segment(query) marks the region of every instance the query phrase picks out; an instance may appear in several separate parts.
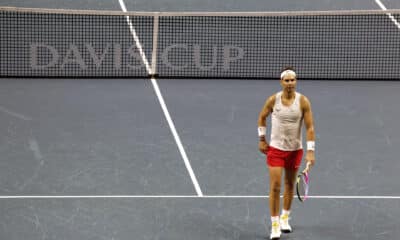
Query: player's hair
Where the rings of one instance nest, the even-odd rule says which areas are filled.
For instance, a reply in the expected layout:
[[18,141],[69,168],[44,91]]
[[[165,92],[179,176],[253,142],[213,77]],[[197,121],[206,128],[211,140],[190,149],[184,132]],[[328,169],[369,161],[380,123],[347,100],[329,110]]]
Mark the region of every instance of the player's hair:
[[293,68],[295,67],[290,66],[286,66],[281,70],[281,74],[282,73],[287,70],[291,70],[295,72],[297,71]]

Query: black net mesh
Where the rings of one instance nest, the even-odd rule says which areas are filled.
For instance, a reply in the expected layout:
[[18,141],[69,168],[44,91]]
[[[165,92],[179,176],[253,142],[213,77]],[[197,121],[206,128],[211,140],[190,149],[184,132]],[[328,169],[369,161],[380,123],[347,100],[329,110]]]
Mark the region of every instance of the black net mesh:
[[[147,14],[142,16],[137,13],[129,15],[132,27],[128,25],[125,13],[96,14],[95,10],[88,13],[60,13],[8,10],[4,8],[0,10],[0,76],[87,77],[144,77],[149,75],[143,63],[155,59],[156,74],[160,77],[216,78],[278,78],[281,70],[284,66],[294,66],[300,78],[313,79],[400,79],[400,16],[399,11],[385,12],[342,12],[295,14],[242,14],[220,15],[212,14],[197,15]],[[132,28],[136,33],[147,60],[143,60],[139,53],[137,44],[132,36]],[[157,17],[159,24],[154,24]]]

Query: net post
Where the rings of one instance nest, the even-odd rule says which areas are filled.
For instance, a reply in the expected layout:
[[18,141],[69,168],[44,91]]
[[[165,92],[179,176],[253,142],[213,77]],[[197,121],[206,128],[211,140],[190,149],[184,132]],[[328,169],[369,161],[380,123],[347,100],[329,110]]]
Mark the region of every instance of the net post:
[[153,40],[152,53],[151,68],[151,72],[149,75],[150,77],[154,77],[158,76],[157,71],[157,60],[158,42],[159,24],[159,17],[160,13],[158,12],[154,14],[153,31]]

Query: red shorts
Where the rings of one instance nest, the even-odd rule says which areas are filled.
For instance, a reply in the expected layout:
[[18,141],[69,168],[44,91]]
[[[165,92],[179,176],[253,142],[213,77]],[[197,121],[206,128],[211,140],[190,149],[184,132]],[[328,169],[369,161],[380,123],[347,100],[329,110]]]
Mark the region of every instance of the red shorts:
[[269,146],[267,153],[267,162],[268,166],[275,167],[283,167],[287,169],[297,169],[300,167],[302,159],[303,154],[303,150],[301,149],[293,151],[285,151],[278,149]]

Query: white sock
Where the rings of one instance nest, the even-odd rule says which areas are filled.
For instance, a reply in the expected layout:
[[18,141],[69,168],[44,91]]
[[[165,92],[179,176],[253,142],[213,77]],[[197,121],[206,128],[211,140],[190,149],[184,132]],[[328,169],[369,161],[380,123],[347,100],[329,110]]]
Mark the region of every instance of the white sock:
[[286,210],[282,209],[282,215],[286,215],[289,216],[290,214],[290,210]]
[[279,218],[281,217],[277,216],[271,216],[271,220],[272,224],[274,222],[279,222]]

